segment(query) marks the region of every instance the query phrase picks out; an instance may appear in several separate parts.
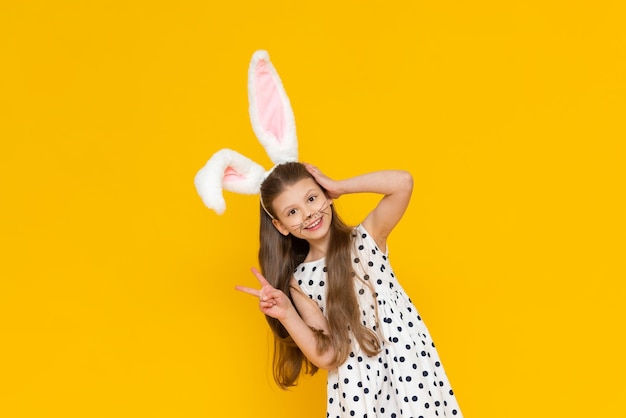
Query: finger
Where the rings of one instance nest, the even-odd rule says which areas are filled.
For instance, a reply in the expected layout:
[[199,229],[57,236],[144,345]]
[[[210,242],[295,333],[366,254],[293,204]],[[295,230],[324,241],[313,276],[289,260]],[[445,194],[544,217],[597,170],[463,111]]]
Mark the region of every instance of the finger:
[[271,286],[267,280],[265,278],[256,268],[252,267],[251,270],[261,285],[263,287],[268,286],[272,287]]
[[266,309],[270,309],[276,306],[276,302],[274,300],[270,300],[268,301],[264,301],[260,302],[260,308],[264,310]]
[[242,292],[247,293],[253,296],[259,297],[260,299],[261,295],[261,291],[258,289],[256,289],[238,285],[238,286],[235,287],[235,289]]
[[265,296],[269,299],[279,300],[283,294],[284,293],[280,290],[273,288],[265,288],[261,290],[264,296]]

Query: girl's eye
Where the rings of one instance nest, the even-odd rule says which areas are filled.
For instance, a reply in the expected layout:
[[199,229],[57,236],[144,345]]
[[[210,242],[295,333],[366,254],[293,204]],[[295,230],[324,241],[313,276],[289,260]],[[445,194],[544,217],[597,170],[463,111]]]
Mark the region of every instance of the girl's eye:
[[287,216],[290,216],[296,213],[295,209],[291,209],[287,214]]
[[316,196],[310,196],[308,200],[309,202],[313,202],[316,198]]

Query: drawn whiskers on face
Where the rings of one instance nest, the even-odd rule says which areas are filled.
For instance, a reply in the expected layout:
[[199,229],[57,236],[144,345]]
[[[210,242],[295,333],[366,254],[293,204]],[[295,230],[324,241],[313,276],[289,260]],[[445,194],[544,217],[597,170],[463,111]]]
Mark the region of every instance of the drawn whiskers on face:
[[317,211],[313,212],[306,217],[304,221],[298,224],[292,225],[292,228],[296,228],[300,234],[304,229],[309,227],[315,223],[321,218],[325,215],[330,215],[330,206],[333,201],[326,199],[322,204],[322,205]]

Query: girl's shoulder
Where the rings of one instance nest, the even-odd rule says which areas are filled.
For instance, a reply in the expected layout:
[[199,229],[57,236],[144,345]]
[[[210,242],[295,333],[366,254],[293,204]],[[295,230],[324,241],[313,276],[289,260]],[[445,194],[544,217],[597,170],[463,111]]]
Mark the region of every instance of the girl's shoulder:
[[358,225],[353,228],[353,234],[357,233],[364,234],[369,234],[365,228],[363,224],[364,223],[359,223]]
[[[378,246],[374,239],[366,228],[365,228],[362,223],[356,226],[353,230],[353,234],[352,235],[355,241],[355,248],[359,250],[363,250],[365,248],[370,248],[373,252],[377,252],[381,251]],[[387,255],[388,251],[388,245],[385,252],[384,250],[383,255]]]
[[368,239],[372,241],[373,241],[373,239],[368,231],[362,223],[359,223],[353,230],[353,238],[357,239],[357,240],[361,239],[362,240]]

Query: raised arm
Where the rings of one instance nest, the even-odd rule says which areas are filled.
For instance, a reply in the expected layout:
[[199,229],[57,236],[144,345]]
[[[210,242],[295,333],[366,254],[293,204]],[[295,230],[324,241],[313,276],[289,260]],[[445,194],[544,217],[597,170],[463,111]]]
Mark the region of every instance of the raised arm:
[[279,320],[283,325],[296,344],[309,361],[319,368],[327,369],[332,366],[335,355],[332,344],[320,343],[320,339],[325,340],[322,335],[328,335],[328,328],[325,318],[315,303],[302,293],[297,286],[292,285],[291,294],[298,311],[293,305],[288,297],[281,291],[272,287],[258,270],[253,268],[252,271],[261,285],[261,290],[237,285],[236,289],[259,298],[259,307],[263,313]]
[[341,180],[332,180],[315,167],[307,164],[307,170],[313,175],[317,182],[327,190],[330,198],[337,198],[343,195],[353,193],[375,193],[384,195],[377,205],[366,217],[363,222],[365,229],[369,231],[381,250],[385,251],[387,238],[402,217],[409,203],[413,187],[413,180],[410,172],[399,170],[386,170],[373,172]]

